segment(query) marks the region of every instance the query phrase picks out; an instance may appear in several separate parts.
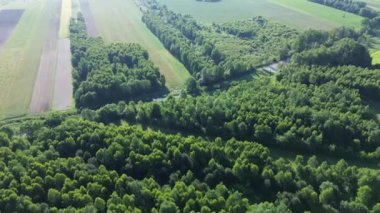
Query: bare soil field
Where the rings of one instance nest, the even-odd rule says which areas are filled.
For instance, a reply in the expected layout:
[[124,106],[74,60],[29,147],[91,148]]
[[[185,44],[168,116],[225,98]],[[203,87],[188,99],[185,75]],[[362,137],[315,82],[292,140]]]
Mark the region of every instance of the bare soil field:
[[55,75],[57,64],[58,50],[57,45],[59,28],[60,24],[60,18],[61,4],[56,4],[54,9],[56,15],[50,20],[49,25],[49,32],[48,37],[45,42],[41,58],[38,72],[34,87],[31,101],[29,111],[33,114],[38,114],[49,110],[53,97],[54,89]]
[[58,56],[55,79],[54,95],[53,104],[53,109],[58,110],[63,110],[71,108],[72,104],[73,94],[73,90],[71,73],[72,69],[71,61],[70,44],[70,39],[59,39],[58,44]]
[[7,41],[13,30],[15,28],[19,21],[23,13],[23,10],[3,10],[1,11],[0,12],[0,50],[4,45],[6,41]]
[[89,1],[87,0],[80,0],[80,4],[81,12],[84,17],[87,30],[88,36],[92,37],[96,37],[98,36],[98,32],[96,27],[95,25],[95,21],[92,12],[90,8]]

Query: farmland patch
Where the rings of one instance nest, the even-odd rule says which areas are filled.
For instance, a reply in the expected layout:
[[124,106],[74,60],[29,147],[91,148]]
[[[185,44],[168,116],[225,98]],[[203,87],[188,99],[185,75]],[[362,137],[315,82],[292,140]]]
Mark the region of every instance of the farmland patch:
[[14,3],[18,2],[23,4],[24,12],[20,20],[0,52],[0,118],[18,116],[28,113],[34,86],[39,67],[41,56],[49,31],[49,25],[50,19],[56,15],[55,6],[61,1],[55,0],[35,0],[21,1],[15,0],[1,8],[15,8]]
[[56,15],[50,20],[49,27],[49,32],[48,37],[45,43],[41,58],[38,72],[36,81],[34,87],[32,98],[30,106],[30,112],[33,114],[38,114],[47,111],[50,107],[53,96],[55,77],[55,73],[57,65],[57,55],[58,57],[57,45],[58,35],[60,23],[60,18],[61,4],[57,4],[55,9]]
[[[210,23],[215,22],[224,22],[252,18],[258,16],[263,16],[274,21],[301,29],[306,29],[310,28],[317,29],[331,29],[340,26],[346,26],[359,25],[361,20],[360,17],[350,14],[343,18],[345,13],[341,11],[328,8],[320,7],[316,6],[312,3],[305,0],[276,0],[225,0],[211,4],[193,0],[157,0],[162,4],[167,5],[168,9],[185,14],[188,14],[204,22]],[[329,18],[325,17],[326,11],[329,12],[333,11],[334,14]],[[305,10],[300,10],[300,4],[307,4]]]
[[[80,8],[83,16],[84,16],[86,27],[87,32],[90,37],[94,37],[98,36],[98,32],[96,27],[95,24],[94,17],[90,8],[89,1],[87,0],[80,0]],[[111,5],[111,3],[107,1],[108,2],[106,3]]]
[[71,74],[72,68],[71,63],[70,40],[65,38],[66,39],[59,39],[58,44],[58,54],[56,70],[55,81],[54,92],[53,105],[53,109],[58,110],[63,110],[68,109],[72,106],[73,93],[72,78]]
[[8,39],[14,29],[18,23],[23,13],[23,10],[1,10],[0,13],[0,49],[1,49]]

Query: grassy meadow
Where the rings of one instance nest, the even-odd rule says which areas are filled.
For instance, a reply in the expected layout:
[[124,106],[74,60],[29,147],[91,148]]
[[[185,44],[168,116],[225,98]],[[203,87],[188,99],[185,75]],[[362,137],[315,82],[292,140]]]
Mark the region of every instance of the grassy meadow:
[[122,41],[138,43],[142,45],[148,52],[151,60],[159,67],[161,72],[165,77],[167,86],[171,89],[181,89],[190,75],[186,69],[174,56],[169,53],[161,43],[149,30],[141,20],[142,15],[139,9],[132,0],[110,0],[106,1],[102,0],[90,0],[90,7],[94,17],[96,26],[100,36],[104,38],[106,42],[117,42]]
[[195,1],[196,0],[157,0],[161,3],[167,5],[169,9],[194,16],[204,22],[222,22],[234,20],[251,18],[255,16],[263,16],[274,21],[301,29],[306,29],[310,28],[317,29],[331,29],[340,26],[360,26],[361,17],[343,12],[338,10],[302,0],[223,0],[219,2],[212,3]]
[[[0,118],[18,116],[27,113],[33,90],[34,84],[39,66],[40,58],[43,46],[49,30],[48,28],[49,18],[56,14],[53,13],[54,4],[58,4],[58,0],[30,0],[25,5],[24,1],[17,2],[13,2],[2,7],[7,9],[16,8],[21,9],[25,8],[25,11],[14,31],[2,50],[0,52]],[[25,6],[21,7],[22,3]]]
[[[317,18],[317,19],[322,20],[333,22],[337,26],[355,27],[354,28],[360,27],[362,19],[360,16],[350,13],[345,12],[340,10],[311,2],[306,0],[268,0],[271,2],[280,5],[296,12],[300,13]],[[320,28],[324,28],[324,26],[320,26]]]

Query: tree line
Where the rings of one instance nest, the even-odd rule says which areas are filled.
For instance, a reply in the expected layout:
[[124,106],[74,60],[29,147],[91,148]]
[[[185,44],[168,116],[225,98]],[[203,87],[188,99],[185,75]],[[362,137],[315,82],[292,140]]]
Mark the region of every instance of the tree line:
[[86,29],[83,17],[81,15],[76,19],[71,19],[70,31],[73,72],[74,97],[77,108],[97,108],[106,104],[121,101],[149,99],[159,92],[166,92],[165,82],[165,78],[160,74],[159,70],[149,59],[147,51],[137,44],[132,44],[116,43],[108,45],[100,38],[90,38],[87,36]]
[[359,15],[370,19],[375,17],[379,14],[375,10],[368,7],[366,2],[353,0],[308,0],[315,3],[316,3],[325,5],[331,7],[341,10]]

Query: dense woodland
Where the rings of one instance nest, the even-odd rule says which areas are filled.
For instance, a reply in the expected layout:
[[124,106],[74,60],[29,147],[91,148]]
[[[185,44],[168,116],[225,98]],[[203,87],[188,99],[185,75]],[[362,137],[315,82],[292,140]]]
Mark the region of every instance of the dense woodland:
[[309,68],[305,67],[292,66],[287,68],[277,76],[278,80],[274,81],[266,77],[258,80],[241,83],[215,95],[201,95],[197,97],[170,98],[160,103],[119,104],[109,105],[91,113],[87,111],[87,117],[104,122],[117,122],[121,119],[141,123],[163,126],[197,134],[219,136],[225,138],[234,137],[243,140],[255,141],[267,145],[302,151],[330,153],[335,156],[354,156],[370,160],[378,160],[380,156],[380,149],[377,148],[380,142],[380,133],[379,122],[372,111],[368,108],[366,101],[377,100],[380,89],[380,79],[379,70],[371,70],[355,67],[342,67],[333,69],[322,67]]
[[148,12],[143,16],[143,20],[148,28],[158,37],[167,49],[183,63],[196,79],[203,85],[208,85],[250,72],[254,72],[257,67],[273,63],[287,58],[288,54],[287,44],[297,36],[297,31],[276,23],[273,23],[261,17],[254,18],[249,20],[234,22],[218,25],[206,26],[199,23],[191,17],[186,15],[177,14],[169,10],[165,7],[153,4]]
[[[170,95],[161,101],[142,102],[161,92],[165,92],[165,79],[150,60],[146,51],[136,44],[105,44],[101,38],[88,38],[82,15],[71,21],[70,27],[76,112],[54,113],[38,117],[0,122],[0,212],[158,212],[162,213],[193,212],[229,212],[233,213],[254,212],[322,212],[331,213],[340,212],[353,213],[380,212],[380,170],[376,164],[380,158],[380,128],[379,111],[372,105],[380,102],[380,70],[371,66],[364,32],[341,27],[329,32],[311,30],[301,33],[259,17],[247,20],[204,26],[191,17],[176,14],[156,4],[151,4],[143,19],[149,28],[175,56],[181,60],[193,75],[179,96]],[[287,61],[275,74],[257,75],[251,78],[240,75],[254,72],[260,66],[281,60]],[[230,80],[231,84],[226,88],[206,90],[203,85],[217,84],[222,80]]]
[[238,141],[234,139],[224,141],[219,138],[210,141],[192,136],[170,135],[125,124],[117,126],[85,121],[79,118],[54,114],[42,119],[35,119],[23,123],[16,128],[7,126],[0,131],[0,168],[0,211],[5,212],[72,212],[76,210],[88,212],[180,212],[280,212],[302,212],[306,211],[319,212],[378,212],[380,208],[380,174],[378,170],[362,169],[352,166],[341,160],[335,164],[322,163],[315,157],[305,158],[298,156],[294,159],[272,158],[269,149],[253,142]]
[[[168,127],[194,134],[210,136],[217,136],[227,139],[233,137],[243,140],[255,141],[267,145],[314,153],[323,152],[333,155],[356,157],[367,160],[377,160],[380,156],[380,149],[377,149],[380,142],[380,134],[379,121],[376,117],[376,113],[368,107],[368,103],[379,101],[378,94],[380,90],[380,70],[364,68],[370,66],[370,57],[366,48],[357,42],[362,36],[352,30],[342,28],[330,32],[308,31],[299,36],[289,48],[293,55],[290,65],[284,67],[275,78],[263,76],[257,80],[238,83],[225,91],[217,91],[212,94],[202,94],[196,97],[189,96],[180,98],[171,97],[160,103],[122,103],[105,106],[96,111],[87,110],[83,111],[83,116],[89,119],[109,123],[113,122],[117,123],[121,120]],[[318,50],[322,48],[331,49],[336,53],[336,57],[332,58],[333,62],[329,63],[330,58],[316,54],[308,54],[313,50]],[[189,94],[195,94],[190,89]]]
[[158,69],[149,59],[147,51],[137,44],[128,44],[118,43],[106,45],[101,38],[88,38],[86,32],[83,16],[79,16],[78,19],[72,20],[70,25],[71,39],[72,62],[74,69],[73,74],[76,106],[79,108],[97,108],[105,104],[120,101],[139,100],[153,97],[155,95],[165,91],[165,79],[160,73]]

